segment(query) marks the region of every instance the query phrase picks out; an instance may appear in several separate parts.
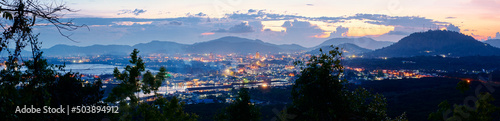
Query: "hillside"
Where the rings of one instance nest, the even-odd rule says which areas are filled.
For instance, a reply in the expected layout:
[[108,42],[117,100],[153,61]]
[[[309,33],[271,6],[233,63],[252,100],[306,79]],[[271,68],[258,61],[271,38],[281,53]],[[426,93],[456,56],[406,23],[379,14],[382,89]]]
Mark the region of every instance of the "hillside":
[[148,43],[143,43],[137,44],[133,46],[132,47],[137,49],[141,51],[141,53],[145,53],[149,54],[154,53],[160,53],[171,54],[180,53],[184,53],[188,45],[174,42],[162,41],[155,40]]
[[243,54],[259,52],[262,53],[272,53],[283,52],[284,50],[276,46],[271,44],[265,43],[259,40],[251,40],[249,39],[229,36],[227,37],[223,37],[218,39],[205,42],[196,43],[192,45],[187,48],[187,52],[192,53],[215,53],[222,54],[235,53],[239,53]]
[[453,31],[431,30],[426,32],[420,32],[414,33],[402,39],[398,42],[390,46],[380,49],[374,51],[365,55],[375,57],[401,57],[424,56],[452,56],[456,57],[463,56],[472,56],[479,55],[483,56],[500,55],[500,49],[478,41],[473,38],[473,37],[456,32]]
[[315,49],[326,46],[334,45],[339,45],[345,43],[349,43],[354,44],[360,47],[375,50],[373,49],[378,49],[384,47],[386,47],[392,44],[393,44],[393,42],[383,41],[377,41],[370,38],[362,37],[360,38],[335,38],[324,41],[324,42],[317,46],[313,47],[313,49]]
[[110,55],[126,55],[131,52],[132,52],[133,48],[127,45],[95,45],[83,47],[74,46],[66,45],[56,45],[48,49],[42,49],[45,55],[52,56],[80,56],[101,55],[105,55],[103,54]]
[[213,40],[197,43],[191,45],[165,41],[159,41],[157,40],[146,43],[142,43],[131,46],[125,45],[96,45],[81,47],[77,46],[65,45],[57,45],[47,49],[43,49],[45,55],[52,56],[80,56],[103,55],[128,55],[135,48],[139,49],[142,54],[177,54],[190,53],[201,54],[208,53],[225,54],[232,53],[245,54],[258,52],[263,53],[295,52],[302,51],[306,49],[306,48],[296,44],[288,44],[278,45],[264,42],[260,40],[253,40],[244,38],[229,36]]
[[[373,51],[371,50],[357,46],[357,45],[349,43],[343,43],[345,44],[341,44],[333,47],[338,47],[343,49],[343,54],[347,56],[349,56],[364,53]],[[324,46],[319,48],[311,51],[307,52],[307,54],[318,54],[320,53],[319,49],[321,48],[324,53],[326,53],[331,50],[334,49],[329,46]]]
[[486,41],[483,42],[489,44],[490,44],[490,45],[495,47],[500,48],[500,39],[490,39]]

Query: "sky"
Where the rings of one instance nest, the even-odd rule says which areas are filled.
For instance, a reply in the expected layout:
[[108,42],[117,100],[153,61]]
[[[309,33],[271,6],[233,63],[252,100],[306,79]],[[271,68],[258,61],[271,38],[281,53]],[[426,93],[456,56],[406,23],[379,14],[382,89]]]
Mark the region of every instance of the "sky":
[[97,44],[110,44],[131,45],[149,42],[153,40],[168,41],[189,44],[211,40],[226,36],[235,36],[252,39],[259,39],[265,42],[276,44],[297,44],[307,47],[313,47],[328,39],[343,37],[369,37],[379,41],[390,41],[395,42],[412,33],[435,29],[458,31],[482,41],[491,38],[500,38],[500,0],[341,0],[207,0],[60,0],[50,1],[59,4],[64,4],[68,7],[79,11],[60,13],[65,15],[63,20],[71,20],[76,24],[85,25],[89,28],[81,28],[75,31],[66,31],[62,33],[70,35],[74,42],[63,37],[51,26],[37,26],[35,30],[40,33],[40,39],[45,40],[43,48],[48,48],[54,45],[63,44],[82,46],[87,46]]

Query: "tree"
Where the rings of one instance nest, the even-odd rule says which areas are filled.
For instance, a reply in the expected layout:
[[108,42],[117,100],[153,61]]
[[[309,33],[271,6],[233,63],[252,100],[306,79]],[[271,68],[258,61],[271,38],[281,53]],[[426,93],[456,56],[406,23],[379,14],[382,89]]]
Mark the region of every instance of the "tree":
[[121,82],[117,87],[113,88],[107,99],[105,99],[105,102],[108,102],[113,103],[119,100],[120,104],[124,104],[126,100],[124,99],[129,98],[130,100],[130,104],[132,105],[136,105],[140,98],[135,96],[135,93],[139,92],[141,88],[140,86],[139,79],[140,74],[145,70],[145,66],[142,59],[136,55],[140,52],[136,49],[135,48],[131,54],[130,53],[131,60],[128,61],[134,66],[127,65],[124,69],[126,70],[123,73],[118,70],[118,68],[115,68],[113,74],[116,79],[121,81]]
[[[184,103],[179,100],[175,97],[169,101],[165,98],[157,95],[157,91],[167,77],[167,70],[162,66],[155,77],[150,71],[146,71],[142,77],[142,81],[140,78],[141,73],[145,71],[145,64],[140,56],[138,56],[139,50],[135,49],[130,55],[131,59],[129,62],[134,65],[127,65],[124,72],[119,72],[118,68],[115,68],[114,73],[114,77],[122,82],[118,86],[114,87],[105,102],[112,103],[119,102],[119,114],[115,115],[116,120],[159,120],[186,120],[190,121],[197,120],[198,115],[185,113],[183,110]],[[155,97],[154,96],[155,101],[151,102],[143,101],[145,102],[140,103],[140,97],[135,95],[137,93],[141,91],[142,90],[144,94],[148,94],[154,91]],[[126,97],[130,99],[130,101],[127,105],[126,101]]]
[[[447,100],[441,102],[438,106],[438,111],[430,113],[428,119],[436,121],[459,121],[463,120],[470,121],[489,121],[493,120],[492,117],[493,113],[500,110],[500,108],[490,103],[495,100],[492,95],[488,92],[475,92],[478,94],[477,97],[473,97],[474,99],[474,105],[470,106],[467,104],[458,105],[456,104],[451,107]],[[463,80],[458,83],[456,89],[463,93],[470,89],[470,82],[468,79],[467,81]],[[484,83],[488,85],[487,83],[494,83],[490,81]],[[475,90],[478,91],[480,90]]]
[[[32,34],[32,28],[36,25],[37,19],[44,20],[53,25],[61,32],[61,30],[73,30],[81,27],[69,22],[61,22],[58,12],[69,11],[73,11],[62,5],[58,5],[47,3],[43,3],[33,0],[2,0],[0,3],[0,12],[4,21],[0,24],[4,31],[0,37],[0,52],[7,52],[9,55],[5,63],[6,69],[0,71],[0,115],[3,120],[65,120],[77,118],[80,115],[44,114],[30,114],[14,113],[16,106],[31,105],[38,108],[45,106],[57,107],[64,104],[71,105],[99,105],[98,101],[102,98],[101,81],[84,85],[80,78],[80,74],[70,72],[63,74],[56,70],[62,70],[64,66],[58,66],[50,64],[42,57],[42,52],[40,49],[41,43],[38,39],[38,34]],[[32,54],[32,60],[24,61],[21,57],[21,52],[26,46],[30,47]],[[86,116],[86,118],[78,118],[82,119],[95,120],[100,118]],[[24,72],[19,69],[23,67],[27,67]]]
[[181,101],[175,97],[173,97],[170,101],[163,97],[160,97],[154,101],[152,105],[145,103],[141,103],[138,108],[134,118],[132,118],[136,120],[157,121],[171,120],[176,121],[196,121],[198,117],[196,114],[191,114],[184,112],[183,108],[184,104],[183,102],[179,102]]
[[462,93],[463,93],[468,90],[470,89],[470,80],[463,80],[458,83],[457,84],[456,89],[460,91]]
[[156,96],[157,92],[157,91],[161,85],[163,81],[167,78],[166,74],[166,68],[164,67],[160,67],[159,71],[156,76],[152,76],[154,75],[149,71],[146,72],[143,76],[143,84],[141,88],[144,92],[146,94],[151,93],[152,90]]
[[[342,120],[392,120],[391,118],[387,117],[386,110],[386,99],[381,94],[373,94],[363,88],[359,88],[354,90],[350,90],[346,88],[348,84],[346,80],[341,78],[344,71],[341,62],[342,54],[338,47],[337,47],[327,53],[323,53],[321,49],[320,50],[321,54],[312,56],[306,61],[303,60],[295,62],[296,65],[303,65],[305,66],[302,71],[292,88],[292,105],[288,108],[288,112],[296,116],[291,120],[325,120],[329,121]],[[393,120],[395,120],[406,120],[404,113],[403,115]]]
[[249,94],[248,89],[244,88],[241,88],[238,93],[238,97],[236,97],[235,101],[224,110],[220,113],[215,116],[216,121],[217,120],[226,121],[259,121],[260,119],[260,113],[259,111],[260,109],[250,102],[250,98]]
[[[59,5],[51,3],[43,3],[39,1],[35,0],[2,0],[0,3],[0,12],[3,18],[7,20],[7,22],[3,22],[0,24],[4,30],[0,39],[0,52],[7,51],[12,58],[9,58],[8,62],[12,62],[19,59],[22,50],[29,44],[32,48],[38,48],[37,43],[33,43],[32,39],[37,37],[37,35],[32,34],[32,29],[36,24],[37,20],[43,20],[54,25],[56,29],[60,32],[62,36],[66,37],[71,40],[68,35],[62,33],[62,30],[67,30],[72,31],[84,26],[86,25],[79,26],[72,23],[71,21],[65,22],[59,21],[62,15],[57,13],[66,12],[64,11],[75,12],[68,8],[63,4]],[[33,52],[33,56],[35,56],[36,52]],[[14,48],[13,51],[8,48]]]

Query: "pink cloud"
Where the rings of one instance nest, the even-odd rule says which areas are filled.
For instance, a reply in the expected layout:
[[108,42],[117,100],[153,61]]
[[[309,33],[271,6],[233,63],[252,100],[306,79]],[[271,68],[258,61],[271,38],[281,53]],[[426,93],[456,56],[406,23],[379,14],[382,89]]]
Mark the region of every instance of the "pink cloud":
[[204,32],[206,33],[201,33],[201,35],[212,35],[216,33],[211,32]]

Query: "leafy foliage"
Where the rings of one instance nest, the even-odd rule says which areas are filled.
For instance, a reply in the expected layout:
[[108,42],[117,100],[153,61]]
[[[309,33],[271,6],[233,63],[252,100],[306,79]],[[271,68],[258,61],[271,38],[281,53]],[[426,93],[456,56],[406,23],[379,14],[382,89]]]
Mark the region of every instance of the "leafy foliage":
[[[482,93],[476,92],[478,93],[477,97],[473,97],[474,105],[464,104],[460,105],[454,104],[453,109],[446,99],[438,105],[438,110],[429,114],[428,119],[436,121],[455,121],[459,120],[476,121],[489,121],[493,120],[492,116],[496,111],[500,110],[500,108],[490,103],[495,100],[491,94],[487,92],[480,92]],[[460,81],[456,88],[462,92],[469,90],[469,82],[465,81]]]
[[[40,49],[41,42],[38,41],[38,34],[32,34],[32,28],[35,24],[37,18],[45,20],[54,24],[59,29],[64,29],[71,30],[79,28],[71,23],[63,23],[59,21],[59,17],[56,13],[63,11],[72,11],[63,5],[56,5],[56,7],[42,4],[32,0],[16,0],[12,1],[6,0],[0,1],[0,13],[2,13],[2,18],[6,20],[0,24],[5,29],[0,38],[0,52],[7,51],[9,55],[5,63],[5,69],[0,71],[0,115],[3,120],[67,120],[71,119],[92,120],[100,120],[104,115],[98,114],[90,116],[76,115],[50,114],[29,114],[15,113],[17,106],[32,106],[36,108],[41,108],[45,106],[56,107],[63,105],[68,105],[72,106],[81,105],[103,105],[98,102],[102,97],[101,82],[97,81],[94,83],[84,84],[80,74],[71,72],[62,74],[57,70],[63,70],[63,66],[58,66],[50,64],[43,58]],[[20,53],[28,45],[32,52],[32,60],[22,61]],[[25,67],[26,71],[19,70]]]
[[196,121],[198,117],[196,114],[193,114],[185,113],[183,109],[184,103],[175,97],[170,100],[170,101],[165,98],[161,97],[160,97],[153,102],[153,104],[141,103],[138,108],[134,118],[132,118],[137,120],[158,121],[166,120],[183,121]]
[[146,72],[143,77],[143,84],[141,88],[144,92],[145,94],[150,93],[152,92],[150,91],[154,91],[155,95],[157,90],[158,90],[162,83],[162,81],[166,79],[167,78],[166,74],[166,69],[164,67],[160,67],[158,74],[155,76],[149,71]]
[[217,120],[224,121],[259,121],[261,117],[260,116],[259,108],[250,102],[250,98],[249,94],[248,89],[244,88],[241,88],[238,93],[238,97],[236,97],[235,101],[224,110],[222,112],[215,116],[216,121]]
[[139,92],[141,88],[140,86],[139,77],[141,73],[145,70],[145,66],[142,59],[136,55],[140,52],[136,49],[134,49],[132,53],[130,55],[131,59],[129,62],[134,65],[133,66],[127,65],[125,68],[125,72],[121,73],[118,69],[119,68],[115,68],[113,74],[116,79],[121,81],[121,82],[117,87],[113,88],[107,99],[105,99],[105,102],[109,102],[113,103],[119,100],[121,104],[125,103],[125,99],[129,97],[131,105],[136,105],[140,98],[135,96],[135,93]]
[[[292,90],[292,96],[293,104],[288,108],[288,112],[298,116],[291,120],[326,120],[330,121],[337,120],[393,120],[387,116],[386,111],[386,99],[381,94],[373,94],[363,88],[359,88],[354,90],[350,90],[346,88],[347,82],[345,79],[341,79],[343,72],[343,67],[341,63],[342,54],[338,47],[324,54],[320,48],[321,55],[312,56],[306,61],[299,61],[294,64],[299,65],[305,65]],[[406,120],[404,113],[402,116],[398,117],[394,120]]]
[[[194,114],[185,113],[183,109],[184,103],[175,97],[169,101],[165,98],[156,94],[159,88],[167,77],[167,70],[163,67],[161,67],[158,73],[154,76],[150,71],[146,71],[142,76],[142,80],[140,80],[141,73],[145,71],[145,64],[140,56],[138,57],[139,50],[135,49],[130,55],[131,59],[129,62],[134,65],[127,65],[124,72],[119,72],[118,68],[115,68],[114,73],[114,77],[122,82],[118,86],[114,87],[108,97],[105,101],[109,103],[119,102],[119,114],[115,115],[116,120],[146,120],[150,121],[171,120],[183,120],[192,121],[197,120],[198,116]],[[142,90],[144,94],[148,94],[154,91],[155,97],[154,96],[155,101],[151,102],[146,101],[141,103],[139,101],[139,96],[134,95]],[[127,103],[126,98],[131,100]]]
[[458,83],[457,84],[456,89],[460,90],[462,93],[463,93],[468,90],[470,89],[470,81],[468,80],[463,80]]

